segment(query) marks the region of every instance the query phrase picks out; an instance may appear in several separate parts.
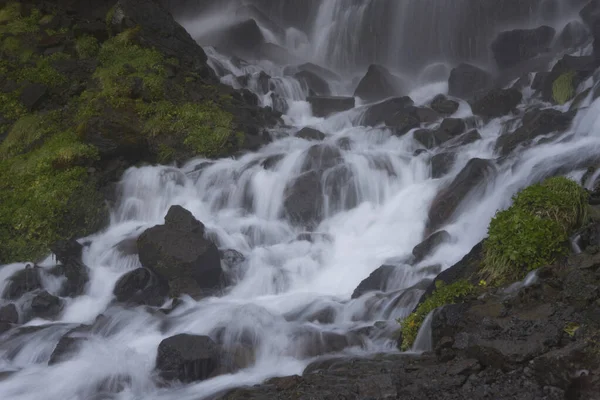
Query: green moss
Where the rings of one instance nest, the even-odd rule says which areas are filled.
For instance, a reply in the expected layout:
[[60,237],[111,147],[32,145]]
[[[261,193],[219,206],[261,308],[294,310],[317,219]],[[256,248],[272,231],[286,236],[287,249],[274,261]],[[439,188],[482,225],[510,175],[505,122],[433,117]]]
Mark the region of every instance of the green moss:
[[39,24],[42,25],[47,25],[51,23],[54,20],[55,16],[50,14],[46,15],[45,15],[39,20]]
[[475,291],[475,287],[465,280],[461,280],[446,286],[440,280],[436,284],[436,289],[424,302],[420,304],[414,312],[404,319],[399,321],[401,325],[402,339],[401,350],[406,351],[411,348],[418,334],[419,330],[427,315],[436,309],[445,305],[454,304],[461,301]]
[[35,65],[25,67],[18,70],[16,78],[18,82],[26,82],[43,84],[49,87],[55,87],[66,83],[67,81],[66,77],[58,72],[52,65],[53,62],[62,59],[68,58],[68,55],[61,53],[56,53],[50,56],[38,58],[35,62]]
[[6,93],[0,92],[0,115],[9,120],[15,120],[19,118],[26,113],[26,110],[22,103],[20,102],[18,92]]
[[56,119],[60,115],[57,113],[50,113],[50,115],[37,114],[33,115],[26,115],[17,121],[9,132],[6,138],[0,145],[0,159],[5,159],[22,153],[28,151],[56,129]]
[[76,50],[80,58],[84,59],[89,58],[95,57],[97,55],[100,48],[99,44],[96,38],[88,35],[85,35],[77,39],[76,44]]
[[143,111],[146,118],[145,131],[152,136],[163,135],[174,135],[183,138],[183,142],[192,153],[213,157],[222,154],[226,149],[226,145],[232,134],[233,120],[231,114],[223,110],[213,103],[207,102],[202,104],[188,103],[181,105],[175,105],[166,101],[152,104]]
[[18,54],[20,50],[22,45],[21,41],[18,37],[12,36],[10,36],[5,38],[2,42],[1,48],[2,52],[11,56]]
[[575,94],[574,79],[576,75],[574,71],[569,71],[559,76],[553,83],[553,98],[556,103],[560,104],[564,104],[573,98]]
[[516,195],[513,199],[513,204],[509,209],[498,212],[492,220],[488,229],[488,237],[484,243],[484,256],[482,274],[489,282],[496,285],[520,279],[528,272],[553,262],[560,256],[568,252],[568,237],[576,229],[582,225],[586,216],[587,196],[586,191],[574,182],[562,177],[555,177],[527,188]]
[[23,17],[21,11],[21,5],[17,2],[12,2],[7,4],[4,8],[0,9],[0,37],[5,34],[17,35],[27,33],[34,33],[40,31],[39,22],[42,17],[40,11],[34,8],[27,17]]
[[106,24],[107,30],[110,36],[111,34],[112,36],[112,22],[114,18],[116,10],[116,6],[113,6],[108,12],[106,16],[105,22]]
[[[71,235],[80,236],[98,229],[105,213],[101,197],[88,177],[86,166],[97,160],[97,151],[92,147],[81,143],[74,132],[56,123],[66,118],[52,113],[32,116],[20,121],[19,125],[28,126],[31,131],[19,133],[29,141],[46,139],[43,144],[26,153],[0,159],[0,174],[3,178],[0,182],[0,257],[0,263],[18,260],[34,260],[47,252],[47,246],[55,240],[66,238]],[[7,146],[10,151],[16,145],[11,138],[12,144]],[[3,144],[3,151],[7,150]]]

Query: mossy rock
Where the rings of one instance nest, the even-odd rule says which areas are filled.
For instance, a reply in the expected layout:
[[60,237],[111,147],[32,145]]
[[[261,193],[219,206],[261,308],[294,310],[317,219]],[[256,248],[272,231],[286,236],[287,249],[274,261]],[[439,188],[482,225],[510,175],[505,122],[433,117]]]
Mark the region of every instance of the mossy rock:
[[422,325],[427,316],[436,309],[445,305],[454,304],[461,301],[476,291],[476,287],[464,279],[447,285],[440,281],[436,283],[436,290],[424,301],[418,306],[416,310],[403,320],[397,321],[401,324],[402,342],[399,347],[403,351],[408,351],[412,347]]
[[570,235],[583,224],[587,214],[587,192],[575,182],[563,177],[554,177],[529,187],[514,196],[512,205],[509,209],[498,212],[489,225],[487,238],[484,243],[484,255],[482,275],[489,283],[496,285],[521,279],[530,271],[555,262],[557,258],[569,251],[568,240]]
[[553,97],[554,101],[558,104],[564,104],[570,100],[575,96],[575,82],[576,74],[573,70],[562,74],[553,82],[552,89]]

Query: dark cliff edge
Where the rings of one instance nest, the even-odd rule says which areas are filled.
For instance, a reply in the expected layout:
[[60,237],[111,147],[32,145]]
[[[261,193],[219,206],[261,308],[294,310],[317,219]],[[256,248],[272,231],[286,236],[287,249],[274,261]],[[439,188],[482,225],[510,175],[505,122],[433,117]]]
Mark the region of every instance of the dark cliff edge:
[[35,261],[48,252],[48,246],[58,240],[82,236],[101,229],[107,220],[108,205],[115,200],[114,185],[126,168],[147,163],[178,164],[194,156],[223,157],[258,148],[270,140],[266,129],[279,123],[279,113],[259,107],[257,97],[246,90],[238,91],[221,83],[207,64],[206,53],[157,0],[104,0],[91,2],[27,0],[23,1],[0,1],[0,177],[0,264],[16,261]]

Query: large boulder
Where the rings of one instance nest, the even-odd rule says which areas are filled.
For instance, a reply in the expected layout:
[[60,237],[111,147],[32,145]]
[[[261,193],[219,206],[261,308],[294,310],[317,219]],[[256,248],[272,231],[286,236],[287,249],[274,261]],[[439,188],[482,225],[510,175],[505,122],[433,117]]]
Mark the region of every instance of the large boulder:
[[211,34],[209,38],[203,39],[209,41],[217,47],[226,49],[246,56],[251,55],[253,51],[257,51],[264,42],[265,44],[265,38],[260,28],[254,19],[248,19],[234,24]]
[[373,272],[359,284],[352,294],[351,298],[354,299],[361,297],[363,294],[374,291],[384,291],[386,288],[387,281],[390,276],[394,271],[396,267],[389,265],[383,265],[377,269]]
[[549,134],[553,132],[563,132],[569,128],[574,117],[574,112],[563,113],[554,109],[539,109],[530,111],[523,116],[523,125],[511,133],[500,136],[496,142],[495,149],[500,155],[505,156],[509,154],[519,146],[528,144],[534,139],[540,136]]
[[355,97],[323,96],[307,96],[307,102],[311,105],[312,109],[313,115],[317,117],[326,117],[332,114],[349,110],[355,107]]
[[169,293],[169,284],[165,279],[149,269],[145,268],[138,268],[123,275],[117,282],[113,291],[117,301],[119,302],[137,305],[143,305],[158,306],[162,305]]
[[61,299],[51,294],[46,291],[42,291],[33,298],[31,302],[31,317],[35,318],[52,319],[56,318],[61,311],[63,306],[63,303]]
[[491,88],[493,84],[493,79],[490,73],[480,68],[469,64],[463,63],[452,69],[448,82],[449,88],[449,95],[467,100],[473,98],[476,94],[481,93]]
[[456,154],[452,152],[442,152],[444,153],[439,153],[432,156],[430,161],[431,167],[431,174],[433,179],[439,178],[447,174],[451,169],[454,163],[456,158]]
[[376,126],[380,124],[386,124],[397,115],[402,115],[408,112],[408,108],[414,105],[413,100],[407,96],[402,97],[398,97],[386,100],[368,107],[362,117],[361,124],[365,126]]
[[296,67],[300,71],[306,71],[310,72],[319,76],[323,79],[327,81],[341,81],[341,77],[334,72],[328,69],[318,65],[311,63],[305,63]]
[[137,243],[140,262],[144,267],[156,272],[168,281],[171,295],[177,295],[183,293],[198,295],[204,290],[213,291],[219,289],[224,281],[224,273],[222,269],[219,252],[215,244],[205,237],[205,226],[190,213],[180,206],[171,206],[165,218],[165,224],[156,226],[145,231],[138,239]]
[[521,101],[523,97],[522,93],[518,90],[513,88],[507,89],[493,89],[486,93],[486,94],[470,103],[473,113],[480,116],[490,118],[497,118],[508,114],[514,110]]
[[554,29],[548,26],[542,26],[535,29],[517,29],[500,33],[491,44],[491,49],[497,64],[501,69],[505,69],[515,66],[524,61],[531,59],[548,50],[556,33]]
[[445,118],[437,129],[433,130],[423,129],[419,129],[413,133],[415,140],[422,144],[425,147],[429,149],[436,147],[464,133],[466,129],[466,124],[463,119],[453,118]]
[[295,134],[295,136],[303,139],[320,141],[326,138],[325,134],[318,130],[313,128],[308,127],[304,127],[306,128],[303,128]]
[[556,103],[562,103],[572,99],[576,93],[577,86],[586,79],[593,75],[597,65],[593,56],[576,56],[566,55],[556,63],[548,74],[542,76],[543,80],[541,86],[542,96],[545,101]]
[[156,367],[159,372],[161,377],[167,381],[178,380],[182,382],[189,382],[205,380],[212,376],[218,370],[222,350],[210,337],[185,334],[179,334],[163,340],[159,345],[156,360]]
[[111,18],[107,22],[112,32],[119,32],[130,28],[141,27],[143,33],[140,38],[144,44],[150,47],[155,47],[168,56],[173,56],[178,58],[188,65],[204,72],[210,69],[206,64],[207,57],[204,51],[182,26],[174,20],[172,16],[166,8],[162,7],[155,0],[119,0],[112,11],[108,14]]
[[329,85],[325,80],[318,75],[308,70],[298,72],[293,76],[308,87],[309,91],[311,95],[324,96],[330,96],[331,92]]
[[315,227],[318,222],[322,219],[323,213],[323,200],[321,176],[318,171],[312,170],[302,174],[289,183],[284,192],[284,202],[283,207],[285,216],[293,223],[304,226],[309,229]]
[[576,20],[570,22],[565,26],[561,32],[558,37],[558,45],[565,49],[569,49],[577,47],[584,44],[589,37],[589,33],[584,24]]
[[470,160],[464,168],[450,184],[441,190],[435,197],[429,210],[425,233],[426,237],[430,235],[452,219],[455,215],[463,201],[468,197],[482,191],[489,182],[494,177],[495,169],[494,164],[489,160],[475,158]]
[[369,102],[372,102],[399,95],[405,91],[404,84],[401,79],[393,74],[383,66],[371,64],[366,73],[359,83],[353,95]]

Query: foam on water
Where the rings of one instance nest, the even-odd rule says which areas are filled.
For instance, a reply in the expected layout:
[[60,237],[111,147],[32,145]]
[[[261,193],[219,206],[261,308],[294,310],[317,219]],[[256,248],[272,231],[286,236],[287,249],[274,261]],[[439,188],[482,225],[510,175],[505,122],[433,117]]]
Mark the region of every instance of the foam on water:
[[[473,157],[495,160],[494,145],[509,117],[478,124],[482,140],[458,148],[455,164],[446,176],[432,180],[428,154],[412,155],[419,146],[411,132],[398,138],[385,128],[368,128],[358,125],[367,107],[362,106],[327,118],[315,118],[306,99],[307,92],[296,79],[285,75],[282,67],[266,62],[242,64],[207,47],[212,68],[230,71],[221,79],[235,86],[238,78],[248,74],[253,80],[264,70],[274,78],[268,92],[260,92],[257,80],[249,86],[259,94],[263,105],[272,105],[272,93],[286,100],[287,111],[283,118],[287,127],[284,136],[256,152],[235,159],[191,160],[182,167],[150,166],[129,169],[121,179],[121,199],[113,211],[109,227],[85,239],[84,263],[90,267],[90,281],[83,295],[68,301],[57,321],[33,320],[26,325],[52,324],[51,328],[6,334],[0,342],[0,371],[14,372],[0,381],[0,398],[11,400],[101,399],[198,400],[234,386],[259,383],[268,377],[298,374],[314,359],[313,347],[328,334],[347,334],[385,320],[387,327],[344,352],[355,354],[394,351],[395,343],[382,331],[398,329],[395,319],[405,317],[418,301],[424,285],[440,270],[453,265],[486,235],[487,227],[496,210],[509,206],[512,195],[522,188],[549,175],[576,173],[600,154],[600,101],[587,97],[570,130],[555,140],[532,147],[496,164],[495,178],[482,183],[484,194],[464,200],[458,216],[445,227],[453,238],[415,266],[408,263],[413,247],[421,242],[431,202],[440,189],[451,181]],[[121,275],[141,266],[137,256],[121,252],[119,244],[136,239],[144,230],[162,222],[170,206],[180,204],[206,225],[208,234],[221,249],[234,249],[242,253],[246,260],[235,270],[235,284],[220,295],[197,301],[184,296],[183,304],[167,315],[146,307],[127,309],[113,303],[113,287]],[[154,366],[158,345],[164,338],[180,333],[219,336],[229,351],[244,340],[250,340],[256,351],[256,363],[247,369],[194,384],[156,387]],[[299,237],[306,230],[283,218],[287,187],[301,174],[314,143],[292,135],[303,126],[313,126],[327,135],[322,144],[339,149],[341,161],[322,172],[324,214],[313,231],[319,233],[312,242]],[[48,360],[61,337],[81,324],[92,325],[77,354],[67,361],[48,366]],[[372,292],[351,300],[356,285],[383,264],[396,265],[384,292]],[[410,95],[417,104],[425,104],[439,93],[447,92],[447,84],[423,78]],[[326,23],[341,10],[342,1],[322,3],[318,16],[329,36],[342,34]],[[0,267],[0,291],[5,290],[9,276],[28,265],[21,263]],[[305,37],[298,31],[288,30],[286,45],[307,51]],[[331,309],[332,320],[317,324],[308,317]],[[43,273],[45,289],[57,293],[60,282]],[[348,18],[358,18],[369,1],[357,1]],[[472,117],[469,105],[462,101],[456,117]],[[423,74],[433,76],[444,70],[445,63]],[[54,264],[50,258],[39,265],[45,270]],[[417,350],[426,349],[429,343],[418,341]],[[326,44],[313,44],[320,55]],[[346,181],[336,178],[341,168]],[[213,28],[225,20],[215,20]],[[425,325],[422,340],[428,335]]]

